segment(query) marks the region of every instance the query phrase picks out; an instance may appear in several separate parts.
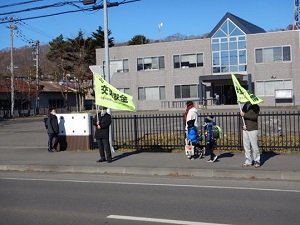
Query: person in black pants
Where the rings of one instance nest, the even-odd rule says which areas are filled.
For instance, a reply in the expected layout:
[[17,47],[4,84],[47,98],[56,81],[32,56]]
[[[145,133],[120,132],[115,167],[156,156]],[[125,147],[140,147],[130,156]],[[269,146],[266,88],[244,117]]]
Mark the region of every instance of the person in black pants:
[[99,113],[95,116],[93,120],[93,124],[95,127],[95,138],[97,142],[99,150],[100,155],[100,159],[96,162],[102,162],[107,161],[107,163],[111,163],[112,161],[112,156],[110,147],[109,136],[109,127],[111,124],[111,115],[106,112],[107,108],[105,107],[100,107],[100,109]]
[[[56,115],[56,111],[54,108],[50,108],[49,110],[49,114],[46,122],[47,126],[48,140],[48,152],[53,152],[53,150],[58,151],[56,152],[60,151],[57,149],[59,142],[60,137],[59,136],[59,128],[58,119]],[[53,139],[55,139],[54,144],[53,143]]]
[[205,132],[206,150],[206,154],[209,155],[210,155],[210,159],[206,162],[214,162],[217,160],[218,156],[214,154],[214,148],[216,141],[214,138],[212,134],[212,128],[215,124],[216,125],[215,121],[213,120],[214,116],[206,116],[204,120],[205,124],[204,125]]

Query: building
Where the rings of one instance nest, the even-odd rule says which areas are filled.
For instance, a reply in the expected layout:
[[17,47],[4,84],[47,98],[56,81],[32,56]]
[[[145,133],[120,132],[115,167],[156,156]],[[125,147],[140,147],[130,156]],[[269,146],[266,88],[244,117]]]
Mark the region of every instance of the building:
[[[68,107],[71,109],[77,109],[77,97],[76,90],[70,86],[67,87],[56,82],[39,81],[39,90],[38,94],[39,104],[39,114],[48,114],[48,107],[62,108],[66,108],[66,97],[68,100]],[[26,79],[16,78],[14,80],[14,108],[16,115],[27,114],[25,115],[35,114],[37,109],[37,98],[36,85],[35,81],[31,82]],[[7,115],[10,115],[11,105],[11,79],[2,79],[0,82],[0,111],[7,111],[6,112]],[[5,113],[4,112],[0,112],[0,116]],[[30,111],[34,111],[34,113],[30,113]]]
[[[231,71],[235,74],[241,85],[264,100],[263,106],[272,106],[276,104],[289,105],[300,105],[300,92],[299,88],[300,84],[300,41],[299,30],[293,30],[273,32],[267,32],[263,29],[230,13],[227,13],[205,38],[171,42],[162,42],[140,45],[112,47],[109,52],[110,56],[111,74],[110,81],[113,86],[133,96],[135,100],[137,110],[158,110],[162,108],[178,107],[177,101],[182,108],[187,100],[193,100],[202,105],[205,99],[210,106],[216,94],[220,96],[220,105],[236,104],[236,96],[231,77]],[[105,49],[96,49],[96,64],[102,66],[105,60]]]

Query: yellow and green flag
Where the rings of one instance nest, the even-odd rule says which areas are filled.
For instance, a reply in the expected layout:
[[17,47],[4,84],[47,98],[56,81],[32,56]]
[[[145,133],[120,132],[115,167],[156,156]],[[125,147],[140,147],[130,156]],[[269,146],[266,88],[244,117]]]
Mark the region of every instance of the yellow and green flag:
[[115,109],[122,110],[136,111],[135,106],[133,101],[133,97],[118,90],[107,82],[108,81],[105,81],[103,77],[96,73],[94,73],[94,80],[95,100],[95,104],[109,108]]
[[235,88],[238,101],[243,103],[248,101],[252,104],[258,104],[263,102],[263,100],[256,96],[257,95],[252,94],[247,90],[242,87],[237,79],[233,73],[231,73],[232,77],[232,80]]

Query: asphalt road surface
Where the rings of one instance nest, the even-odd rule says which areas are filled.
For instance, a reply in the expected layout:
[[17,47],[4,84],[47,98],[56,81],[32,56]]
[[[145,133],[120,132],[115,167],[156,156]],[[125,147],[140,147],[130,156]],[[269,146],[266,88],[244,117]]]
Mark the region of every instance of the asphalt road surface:
[[295,225],[300,223],[300,187],[299,182],[251,180],[218,180],[193,178],[125,176],[91,175],[83,174],[28,173],[6,172],[0,172],[0,224],[45,225],[51,224],[90,225],[98,224],[115,225],[181,224],[194,225],[225,225],[230,224],[255,225],[259,224],[270,225]]

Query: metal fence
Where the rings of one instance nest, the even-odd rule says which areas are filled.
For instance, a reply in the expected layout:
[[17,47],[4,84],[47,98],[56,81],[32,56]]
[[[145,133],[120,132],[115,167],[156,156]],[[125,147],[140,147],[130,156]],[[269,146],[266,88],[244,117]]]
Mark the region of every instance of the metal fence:
[[[185,132],[184,129],[185,126],[182,114],[154,114],[152,115],[117,115],[113,116],[112,128],[113,130],[113,145],[115,149],[133,149],[156,150],[170,151],[176,149],[182,149],[184,145]],[[268,112],[266,113],[261,113],[259,117],[259,146],[262,151],[288,150],[286,149],[300,150],[300,133],[299,129],[300,125],[300,112]],[[216,123],[223,129],[223,138],[217,140],[217,148],[223,150],[242,150],[242,122],[239,113],[215,113],[214,116]],[[204,123],[205,114],[199,114],[199,121]]]

